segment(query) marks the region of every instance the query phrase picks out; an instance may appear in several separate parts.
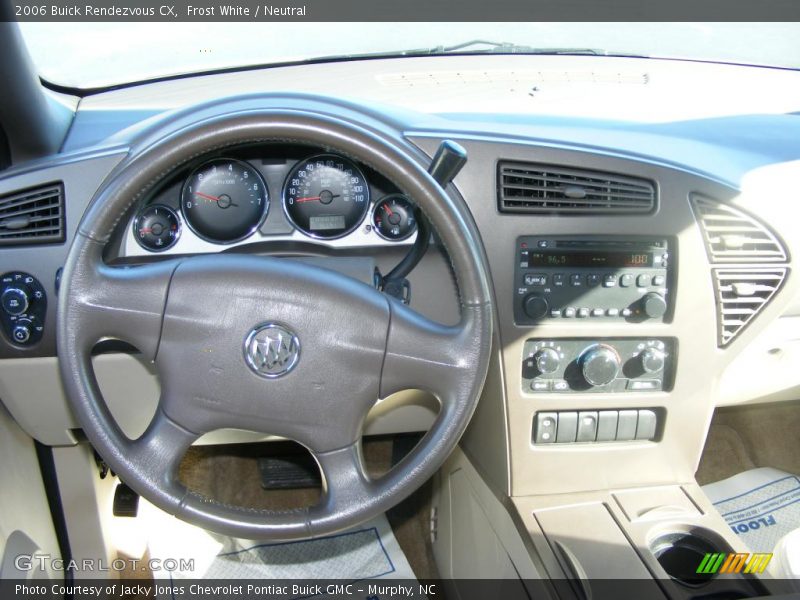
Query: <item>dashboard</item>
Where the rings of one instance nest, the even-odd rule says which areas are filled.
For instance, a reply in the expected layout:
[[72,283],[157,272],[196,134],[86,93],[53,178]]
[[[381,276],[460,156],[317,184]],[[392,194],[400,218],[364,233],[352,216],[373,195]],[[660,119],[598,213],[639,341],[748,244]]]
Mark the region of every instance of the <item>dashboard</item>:
[[[490,481],[513,496],[692,480],[715,405],[796,397],[800,381],[785,365],[800,358],[800,288],[792,264],[800,249],[793,194],[800,171],[800,127],[797,72],[742,67],[599,57],[504,57],[478,56],[391,60],[288,67],[278,69],[192,77],[106,92],[81,99],[62,153],[0,174],[0,207],[42,201],[60,236],[6,240],[0,258],[5,313],[0,341],[0,397],[23,427],[38,439],[55,444],[72,443],[75,426],[59,388],[54,338],[59,272],[82,215],[98,189],[131,151],[196,121],[257,109],[289,109],[355,123],[367,131],[400,133],[426,167],[444,139],[457,142],[469,158],[447,190],[465,201],[482,239],[497,307],[492,363],[484,394],[461,445]],[[367,283],[398,264],[417,240],[415,200],[374,169],[325,146],[309,147],[287,140],[225,148],[174,168],[131,207],[107,243],[106,261],[133,265],[179,255],[238,252],[317,260],[334,269],[349,269]],[[459,321],[458,287],[435,231],[427,254],[410,276],[412,308],[445,324]],[[121,389],[117,411],[137,413],[139,399]],[[134,386],[137,376],[153,389],[153,374],[140,365],[126,382]],[[538,77],[546,83],[536,100],[523,91]],[[391,431],[424,429],[426,415]],[[325,94],[329,89],[359,89],[353,98]],[[29,332],[24,342],[14,336],[22,318]],[[747,95],[738,95],[743,80],[752,82]],[[228,99],[215,95],[222,87],[232,94]]]

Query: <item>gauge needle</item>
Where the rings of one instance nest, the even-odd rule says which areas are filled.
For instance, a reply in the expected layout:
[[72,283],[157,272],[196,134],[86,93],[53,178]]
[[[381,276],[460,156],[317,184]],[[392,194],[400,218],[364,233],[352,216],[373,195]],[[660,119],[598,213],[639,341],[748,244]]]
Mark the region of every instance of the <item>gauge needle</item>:
[[393,215],[394,214],[392,210],[389,208],[388,204],[384,204],[384,209],[389,216]]
[[203,193],[197,192],[195,192],[195,195],[210,200],[217,202],[219,202],[220,198],[218,197],[211,196]]
[[295,202],[298,203],[306,202],[311,201],[319,200],[322,198],[319,196],[315,196],[311,197],[304,197],[296,199]]

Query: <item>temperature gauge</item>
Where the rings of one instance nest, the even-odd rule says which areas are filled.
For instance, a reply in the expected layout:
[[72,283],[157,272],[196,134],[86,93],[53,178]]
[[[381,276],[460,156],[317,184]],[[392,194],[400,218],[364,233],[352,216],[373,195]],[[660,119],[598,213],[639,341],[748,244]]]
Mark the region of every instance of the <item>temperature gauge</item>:
[[163,205],[151,205],[144,208],[137,216],[134,222],[134,236],[139,244],[144,248],[150,251],[157,252],[170,248],[178,239],[180,232],[180,223],[176,214],[171,208]]
[[396,194],[385,197],[375,204],[372,215],[372,222],[376,232],[385,239],[393,241],[399,241],[409,238],[416,230],[417,225],[414,213],[414,204],[402,194]]

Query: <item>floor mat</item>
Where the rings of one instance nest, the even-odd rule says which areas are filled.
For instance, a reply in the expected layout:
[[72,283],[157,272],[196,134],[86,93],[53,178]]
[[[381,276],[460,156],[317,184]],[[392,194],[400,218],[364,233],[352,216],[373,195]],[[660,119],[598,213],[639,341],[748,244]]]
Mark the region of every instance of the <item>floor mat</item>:
[[[416,588],[416,578],[384,514],[362,525],[338,534],[305,541],[274,543],[261,543],[216,535],[172,517],[143,500],[138,520],[149,531],[147,547],[150,558],[163,567],[152,571],[155,581],[170,581],[176,584],[185,579],[285,580],[334,579],[342,583],[353,583],[376,579],[403,579]],[[159,598],[172,598],[170,594],[159,594]]]
[[800,477],[772,468],[759,468],[746,471],[724,480],[703,486],[703,490],[734,532],[741,536],[753,552],[772,552],[778,540],[786,534],[800,526]]

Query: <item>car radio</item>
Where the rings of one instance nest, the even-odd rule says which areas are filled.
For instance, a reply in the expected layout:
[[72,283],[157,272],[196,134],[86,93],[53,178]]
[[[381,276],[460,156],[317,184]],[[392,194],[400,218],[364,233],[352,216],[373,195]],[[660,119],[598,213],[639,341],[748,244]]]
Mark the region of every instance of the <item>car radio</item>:
[[534,324],[546,319],[601,319],[636,323],[652,319],[664,321],[670,314],[670,288],[672,280],[669,264],[669,241],[661,238],[602,237],[574,236],[524,236],[517,239],[515,252],[516,256],[514,300],[514,318],[518,325]]

